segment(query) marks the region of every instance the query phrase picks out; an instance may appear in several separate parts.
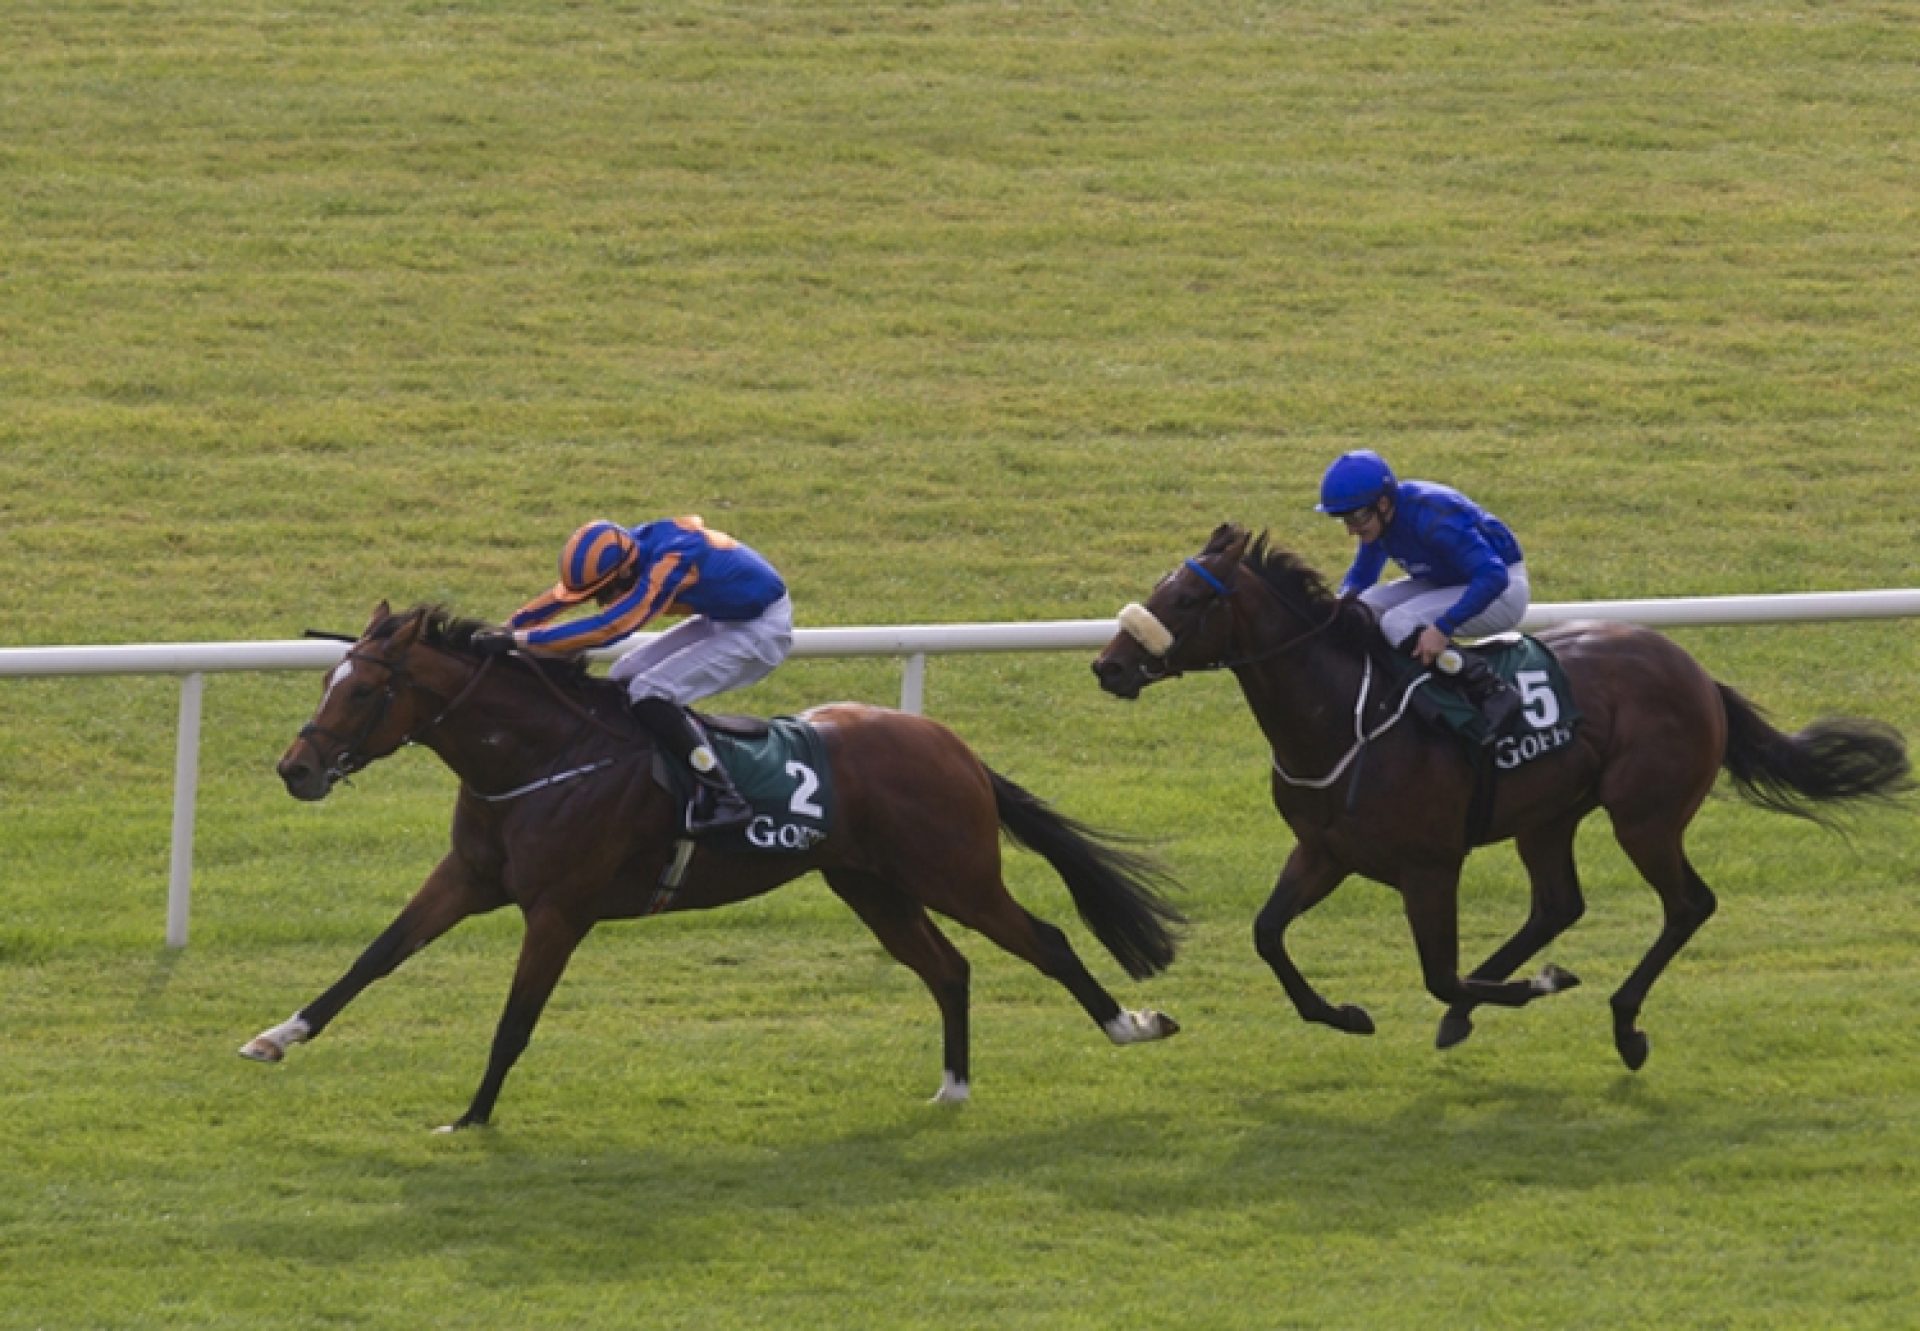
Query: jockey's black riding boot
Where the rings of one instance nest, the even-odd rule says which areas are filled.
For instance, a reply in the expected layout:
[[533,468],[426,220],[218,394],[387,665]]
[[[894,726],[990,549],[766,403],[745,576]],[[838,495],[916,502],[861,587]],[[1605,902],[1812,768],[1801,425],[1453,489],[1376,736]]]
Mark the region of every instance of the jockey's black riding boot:
[[666,699],[650,697],[636,700],[630,710],[668,754],[692,772],[696,785],[686,811],[686,832],[694,837],[744,826],[752,817],[752,808],[741,795],[696,722],[684,708]]
[[1449,654],[1458,657],[1459,663],[1453,673],[1463,695],[1477,706],[1489,730],[1485,742],[1489,743],[1502,734],[1524,704],[1517,691],[1506,681],[1500,677],[1481,656],[1455,652],[1443,653],[1443,660]]

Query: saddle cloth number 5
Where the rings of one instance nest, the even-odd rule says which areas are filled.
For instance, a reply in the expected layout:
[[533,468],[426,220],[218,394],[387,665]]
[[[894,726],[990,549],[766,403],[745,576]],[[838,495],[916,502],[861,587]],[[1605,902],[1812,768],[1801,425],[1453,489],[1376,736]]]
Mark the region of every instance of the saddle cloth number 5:
[[1515,682],[1523,700],[1523,715],[1533,729],[1542,730],[1549,728],[1558,721],[1561,714],[1557,698],[1551,689],[1548,672],[1541,670],[1523,670],[1516,673]]

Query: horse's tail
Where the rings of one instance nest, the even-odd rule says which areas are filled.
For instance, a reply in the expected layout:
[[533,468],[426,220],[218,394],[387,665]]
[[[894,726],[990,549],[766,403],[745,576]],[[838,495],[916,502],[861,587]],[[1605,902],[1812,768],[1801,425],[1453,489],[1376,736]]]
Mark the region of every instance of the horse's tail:
[[1872,720],[1841,718],[1818,721],[1790,737],[1773,727],[1756,707],[1724,683],[1719,688],[1728,719],[1728,739],[1723,763],[1740,795],[1758,806],[1827,824],[1832,821],[1816,805],[1864,800],[1889,800],[1913,787],[1905,738],[1891,726]]
[[1161,894],[1160,888],[1177,886],[1163,867],[1146,855],[1117,847],[1115,838],[1062,815],[1037,796],[989,769],[1000,825],[1015,842],[1044,857],[1065,881],[1082,919],[1132,978],[1141,979],[1161,972],[1173,961],[1176,949],[1175,927],[1185,922],[1181,913]]

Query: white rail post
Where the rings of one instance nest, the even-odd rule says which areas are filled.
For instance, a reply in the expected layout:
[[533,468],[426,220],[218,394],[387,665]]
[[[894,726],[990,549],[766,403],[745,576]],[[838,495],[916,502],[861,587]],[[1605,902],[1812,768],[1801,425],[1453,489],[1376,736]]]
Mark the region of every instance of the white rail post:
[[198,765],[204,674],[196,672],[185,675],[182,682],[176,750],[171,862],[165,941],[168,948],[181,949],[187,944]]
[[926,654],[922,652],[909,655],[902,674],[901,711],[918,715],[923,709]]

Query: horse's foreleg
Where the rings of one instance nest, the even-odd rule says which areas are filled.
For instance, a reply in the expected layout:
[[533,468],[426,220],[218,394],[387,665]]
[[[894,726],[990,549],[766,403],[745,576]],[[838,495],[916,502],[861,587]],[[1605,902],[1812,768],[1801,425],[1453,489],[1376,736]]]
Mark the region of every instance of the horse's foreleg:
[[1290,924],[1332,893],[1347,876],[1347,870],[1325,854],[1301,842],[1290,855],[1267,902],[1255,920],[1254,941],[1257,952],[1265,960],[1304,1020],[1327,1025],[1352,1034],[1372,1034],[1375,1028],[1366,1010],[1354,1005],[1333,1006],[1316,991],[1293,962],[1285,946],[1285,934]]
[[[1469,975],[1468,981],[1504,981],[1519,967],[1580,919],[1585,909],[1574,858],[1574,837],[1580,820],[1579,816],[1518,835],[1515,845],[1530,877],[1531,903],[1529,916],[1518,931]],[[1464,1041],[1472,1032],[1471,1014],[1475,1001],[1455,1003],[1442,1018],[1436,1038],[1437,1048],[1445,1049]],[[1572,973],[1549,965],[1537,979],[1552,982],[1558,990],[1574,987],[1580,982]]]
[[542,908],[528,912],[521,950],[506,1005],[497,1025],[490,1052],[487,1069],[468,1109],[442,1132],[488,1123],[507,1073],[530,1042],[532,1030],[579,943],[592,925],[578,924],[556,909]]
[[438,864],[397,917],[358,958],[335,984],[289,1019],[257,1035],[239,1050],[240,1055],[260,1062],[279,1062],[291,1045],[315,1038],[354,997],[465,918],[499,907],[506,899],[498,889],[479,886],[463,862],[451,853]]

